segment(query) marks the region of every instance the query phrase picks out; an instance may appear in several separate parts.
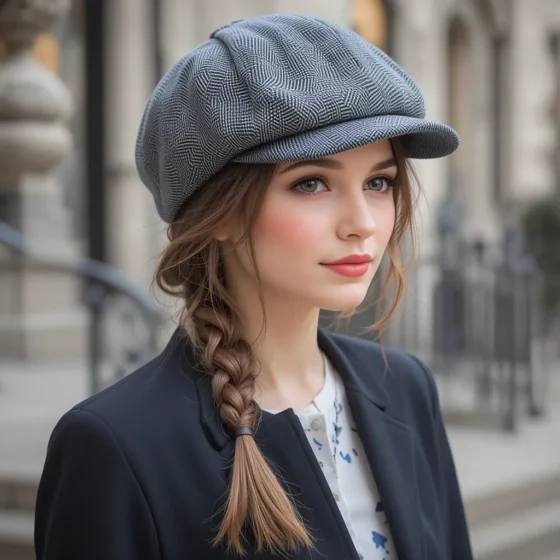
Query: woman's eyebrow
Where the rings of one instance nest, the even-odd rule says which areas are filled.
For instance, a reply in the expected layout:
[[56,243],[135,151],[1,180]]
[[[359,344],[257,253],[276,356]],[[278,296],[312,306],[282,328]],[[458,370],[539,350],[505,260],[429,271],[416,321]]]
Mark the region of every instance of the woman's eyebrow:
[[388,169],[393,167],[397,167],[397,163],[394,157],[391,157],[387,159],[380,162],[379,162],[372,167],[371,172],[379,171]]
[[[285,173],[300,167],[311,166],[325,167],[331,169],[340,170],[344,168],[343,163],[331,158],[319,158],[321,159],[305,160],[293,163],[282,170],[279,174]],[[396,167],[397,163],[394,157],[391,157],[387,159],[379,162],[372,167],[371,172],[383,170],[393,167]]]

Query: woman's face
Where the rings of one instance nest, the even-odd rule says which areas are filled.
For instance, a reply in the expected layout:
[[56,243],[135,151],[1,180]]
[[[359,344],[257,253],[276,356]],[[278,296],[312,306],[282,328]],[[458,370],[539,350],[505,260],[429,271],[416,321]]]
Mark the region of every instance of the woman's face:
[[[392,187],[398,172],[390,141],[386,140],[334,155],[320,160],[279,164],[268,188],[262,208],[253,231],[256,262],[265,296],[327,310],[342,311],[353,309],[363,301],[391,236],[395,220],[395,208]],[[249,281],[256,279],[245,247],[241,246],[225,257],[229,285],[237,289],[244,285],[254,287]],[[348,263],[337,265],[332,263],[346,258]]]

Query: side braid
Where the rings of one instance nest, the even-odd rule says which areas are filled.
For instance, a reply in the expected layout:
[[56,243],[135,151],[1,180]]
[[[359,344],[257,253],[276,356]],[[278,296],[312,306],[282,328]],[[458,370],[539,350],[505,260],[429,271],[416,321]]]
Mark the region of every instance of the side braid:
[[196,329],[203,348],[202,358],[205,366],[213,370],[212,379],[212,388],[214,397],[220,411],[220,417],[231,433],[238,427],[254,427],[256,410],[253,400],[255,385],[255,365],[253,360],[250,346],[235,331],[233,321],[206,306],[197,309],[195,316]]
[[[312,547],[312,542],[297,511],[265,459],[252,436],[245,435],[236,437],[234,458],[227,501],[224,507],[224,516],[218,533],[214,541],[215,545],[225,541],[228,547],[240,555],[244,554],[242,537],[245,524],[250,527],[256,540],[258,552],[267,549],[277,553],[296,550],[302,545]],[[223,313],[202,304],[197,310],[191,309],[194,329],[199,339],[199,347],[203,349],[202,360],[207,370],[212,372],[212,389],[223,423],[232,434],[240,427],[255,429],[256,417],[256,406],[253,399],[255,388],[255,364],[249,344],[241,338],[237,320],[231,309],[229,314]]]

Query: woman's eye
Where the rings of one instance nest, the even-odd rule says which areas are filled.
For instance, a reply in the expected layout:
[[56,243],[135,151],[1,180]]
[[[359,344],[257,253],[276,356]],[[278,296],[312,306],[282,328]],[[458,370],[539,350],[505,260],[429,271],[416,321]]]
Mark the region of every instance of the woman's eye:
[[376,177],[378,178],[371,179],[368,183],[370,190],[377,192],[381,192],[382,193],[388,191],[393,185],[393,181],[385,177]]
[[294,186],[295,189],[305,194],[316,194],[324,189],[320,188],[325,186],[322,180],[316,179],[308,179],[301,182]]

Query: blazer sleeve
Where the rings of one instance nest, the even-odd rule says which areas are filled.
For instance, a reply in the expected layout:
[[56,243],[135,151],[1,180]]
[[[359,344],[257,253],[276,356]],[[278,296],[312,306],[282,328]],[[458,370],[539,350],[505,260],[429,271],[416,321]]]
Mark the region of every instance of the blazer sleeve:
[[448,554],[446,558],[450,560],[473,560],[473,557],[465,511],[455,466],[453,457],[443,420],[437,387],[433,376],[424,364],[415,358],[424,372],[428,382],[432,405],[432,412],[439,480],[440,480],[440,498],[445,516]]
[[65,414],[54,429],[48,445],[46,460],[38,491],[35,514],[35,550],[37,560],[155,560],[160,558],[156,533],[151,513],[140,486],[126,458],[107,425],[95,415],[87,411],[75,409]]

